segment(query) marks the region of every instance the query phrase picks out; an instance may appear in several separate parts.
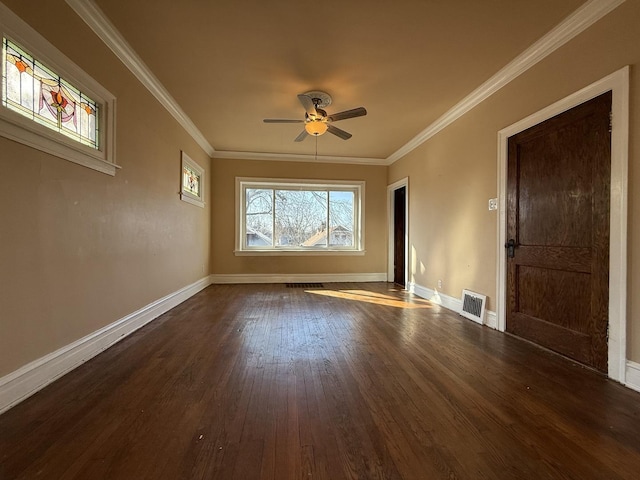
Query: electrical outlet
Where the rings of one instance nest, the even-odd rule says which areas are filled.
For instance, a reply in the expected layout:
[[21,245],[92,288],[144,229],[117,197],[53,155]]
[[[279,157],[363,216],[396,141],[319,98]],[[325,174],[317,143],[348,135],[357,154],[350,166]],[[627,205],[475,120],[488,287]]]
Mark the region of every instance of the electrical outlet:
[[442,280],[438,280],[437,285],[440,290],[442,287]]
[[488,200],[488,207],[489,211],[493,211],[498,209],[498,200],[497,198],[493,198]]

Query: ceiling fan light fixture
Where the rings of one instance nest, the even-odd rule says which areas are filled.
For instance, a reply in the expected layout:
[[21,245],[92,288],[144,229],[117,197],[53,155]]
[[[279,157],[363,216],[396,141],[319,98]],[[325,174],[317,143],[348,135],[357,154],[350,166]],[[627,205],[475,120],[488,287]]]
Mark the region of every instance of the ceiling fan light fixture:
[[312,91],[304,94],[299,94],[298,99],[304,108],[305,112],[304,119],[264,119],[263,123],[304,123],[304,130],[295,138],[294,142],[301,142],[309,135],[317,137],[327,132],[327,131],[343,140],[347,140],[351,138],[351,134],[333,125],[333,122],[363,116],[367,114],[365,107],[360,107],[328,115],[323,108],[331,104],[331,98],[327,93],[319,91]]
[[305,129],[308,134],[315,136],[319,136],[323,134],[327,131],[328,127],[326,123],[325,123],[320,120],[313,120],[305,124]]

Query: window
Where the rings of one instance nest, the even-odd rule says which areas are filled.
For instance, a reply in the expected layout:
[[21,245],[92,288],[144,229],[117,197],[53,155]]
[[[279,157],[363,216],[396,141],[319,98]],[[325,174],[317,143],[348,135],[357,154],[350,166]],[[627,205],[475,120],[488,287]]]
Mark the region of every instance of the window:
[[98,150],[98,108],[95,102],[75,87],[44,65],[39,62],[17,45],[6,38],[3,38],[3,57],[5,61],[2,86],[2,105],[36,122],[93,148]]
[[204,207],[204,169],[201,167],[184,152],[182,152],[181,200],[182,200],[197,206]]
[[363,251],[363,223],[362,219],[363,205],[364,182],[321,182],[301,180],[272,180],[244,179],[238,178],[237,183],[239,213],[238,217],[236,254],[265,253],[271,254],[288,252],[295,254],[330,252],[335,253],[357,253]]
[[95,81],[14,14],[0,2],[0,32],[2,40],[2,78],[0,112],[0,135],[76,163],[113,175],[116,169],[114,154],[115,98]]

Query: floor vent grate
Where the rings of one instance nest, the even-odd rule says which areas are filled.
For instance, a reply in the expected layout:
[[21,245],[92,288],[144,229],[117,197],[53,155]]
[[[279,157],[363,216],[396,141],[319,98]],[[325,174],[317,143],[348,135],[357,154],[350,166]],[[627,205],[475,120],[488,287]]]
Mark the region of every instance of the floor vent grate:
[[486,300],[486,296],[467,290],[463,290],[462,295],[462,308],[461,315],[480,324],[484,324],[484,319]]
[[322,288],[325,286],[321,283],[286,283],[286,287],[289,288]]

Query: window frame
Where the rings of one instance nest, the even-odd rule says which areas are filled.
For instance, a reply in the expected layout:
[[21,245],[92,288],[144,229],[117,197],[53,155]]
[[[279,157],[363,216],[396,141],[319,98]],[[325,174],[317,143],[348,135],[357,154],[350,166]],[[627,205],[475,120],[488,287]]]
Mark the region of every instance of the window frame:
[[[183,151],[181,151],[181,190],[180,197],[182,201],[204,208],[205,204],[204,198],[205,186],[205,170],[196,162]],[[198,176],[199,188],[199,195],[193,194],[185,184],[184,173],[185,167],[195,172]]]
[[[114,175],[119,167],[116,163],[115,154],[115,121],[116,99],[113,95],[2,3],[0,1],[0,36],[13,42],[51,70],[95,101],[98,107],[98,149],[83,144],[63,134],[38,123],[6,107],[0,101],[0,136],[10,139],[55,156],[109,175]],[[4,72],[5,61],[2,57],[2,67]]]
[[[364,244],[365,181],[357,181],[325,180],[303,179],[283,179],[236,177],[235,228],[236,235],[234,252],[236,256],[298,256],[321,255],[365,255]],[[339,191],[354,191],[354,215],[353,246],[346,247],[338,245],[314,246],[305,247],[288,245],[267,247],[263,246],[251,247],[246,245],[246,189],[290,190]]]

